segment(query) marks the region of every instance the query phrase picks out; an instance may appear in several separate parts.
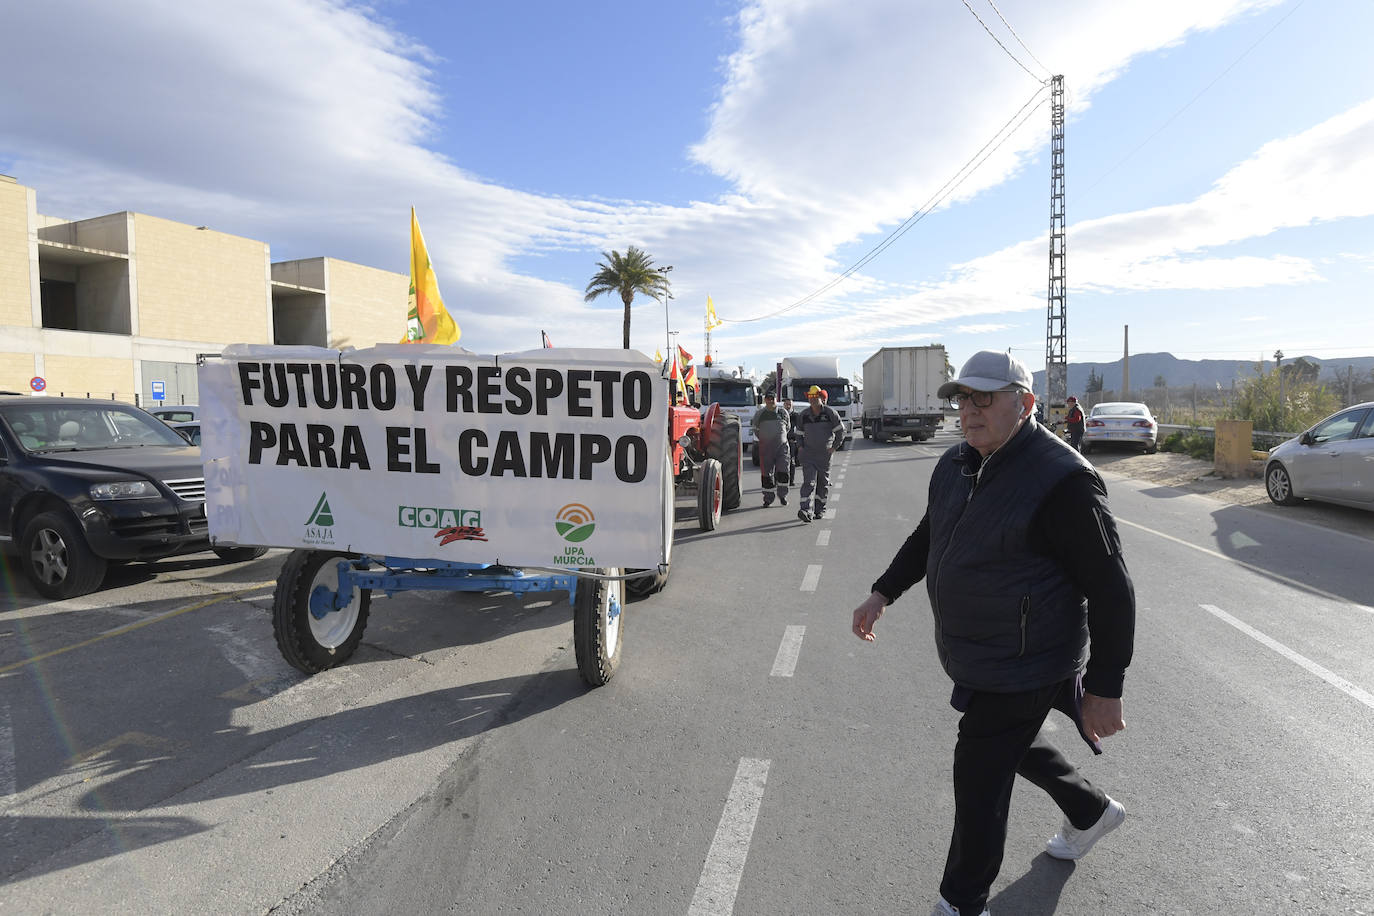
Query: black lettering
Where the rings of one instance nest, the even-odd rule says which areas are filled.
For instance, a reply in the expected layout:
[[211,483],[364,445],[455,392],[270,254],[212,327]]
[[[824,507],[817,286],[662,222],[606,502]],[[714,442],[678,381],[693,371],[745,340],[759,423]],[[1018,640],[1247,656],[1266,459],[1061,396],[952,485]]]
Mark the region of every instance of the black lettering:
[[473,412],[473,398],[470,390],[473,379],[472,369],[468,366],[458,366],[448,365],[446,369],[447,412],[452,413],[459,411],[458,402],[461,397],[462,403],[462,412],[467,413]]
[[410,453],[409,439],[410,429],[406,427],[386,427],[387,465],[388,471],[399,472],[408,472],[412,469],[410,463],[401,459]]
[[306,429],[308,446],[310,453],[310,467],[323,467],[338,468],[337,459],[334,450],[334,432],[332,427],[322,424],[307,424]]
[[647,473],[647,444],[641,437],[627,436],[617,440],[615,450],[615,470],[617,478],[627,483],[636,483],[642,481]]
[[598,370],[593,373],[593,378],[595,382],[599,383],[601,391],[601,416],[607,418],[615,416],[614,388],[616,383],[620,380],[620,373],[616,371]]
[[548,416],[548,400],[558,397],[563,389],[562,374],[558,369],[540,369],[535,370],[535,381],[536,415],[541,416]]
[[427,430],[423,427],[414,429],[415,473],[434,474],[440,473],[440,465],[427,461]]
[[390,410],[394,408],[396,400],[396,381],[394,371],[390,365],[385,363],[378,363],[371,366],[370,377],[372,404],[378,410]]
[[285,365],[286,371],[295,378],[298,401],[298,406],[304,408],[309,405],[306,392],[305,377],[309,370],[309,365],[302,363],[293,363]]
[[353,409],[355,402],[355,397],[358,409],[367,409],[366,378],[366,370],[363,366],[355,364],[341,364],[340,369],[340,382],[342,391],[341,406],[345,409]]
[[355,425],[348,425],[343,428],[341,451],[341,468],[348,469],[354,467],[363,470],[371,470],[360,428]]
[[287,405],[290,397],[284,364],[278,363],[269,363],[266,368],[263,377],[263,387],[264,399],[269,406],[280,407]]
[[640,371],[632,371],[625,376],[622,386],[622,409],[627,418],[637,420],[649,417],[653,400],[651,396],[653,381],[647,372]]
[[560,433],[552,435],[545,432],[531,432],[530,476],[536,478],[548,478],[561,477],[565,479],[572,479],[574,475],[574,459],[575,436],[571,433]]
[[249,464],[260,464],[263,450],[275,448],[277,440],[276,432],[271,424],[258,421],[250,421],[250,435]]
[[261,371],[260,363],[241,362],[238,366],[239,372],[242,398],[245,406],[252,406],[252,390],[261,388],[260,379],[254,374]]
[[[479,429],[469,429],[460,434],[458,442],[460,467],[464,474],[471,476],[480,476],[486,473],[488,462],[485,457],[474,457],[473,452],[474,448],[486,449],[488,443],[485,433]],[[447,367],[451,370],[464,367]]]
[[424,397],[433,366],[427,365],[416,366],[411,364],[406,364],[405,369],[407,377],[411,387],[413,408],[417,412],[422,412],[424,408]]
[[339,391],[337,369],[335,364],[317,364],[310,365],[313,398],[316,406],[326,409],[332,409],[337,405]]
[[477,369],[478,393],[478,399],[477,412],[482,413],[501,413],[501,405],[495,401],[501,395],[501,387],[498,380],[502,373],[501,367],[493,366],[482,366]]
[[[280,426],[279,434],[280,444],[276,461],[277,466],[293,463],[303,467],[309,466],[296,429],[294,424],[287,423]],[[285,381],[285,374],[283,370],[282,377]]]
[[587,384],[592,376],[591,370],[569,370],[567,374],[568,384],[568,416],[573,417],[589,417],[593,415],[592,407],[585,403],[591,396],[590,389]]
[[524,458],[517,432],[510,430],[503,430],[498,436],[496,451],[492,461],[491,476],[496,477],[504,476],[508,470],[512,472],[512,476],[524,478],[528,476],[524,466]]
[[515,400],[508,399],[505,403],[506,412],[515,415],[525,415],[530,412],[532,404],[532,396],[528,387],[531,377],[529,369],[525,367],[515,366],[508,371],[506,379],[506,389],[508,393],[514,396]]
[[606,436],[595,434],[586,434],[581,437],[579,461],[579,478],[585,480],[590,480],[593,476],[593,465],[604,462],[611,456],[612,450],[610,441]]

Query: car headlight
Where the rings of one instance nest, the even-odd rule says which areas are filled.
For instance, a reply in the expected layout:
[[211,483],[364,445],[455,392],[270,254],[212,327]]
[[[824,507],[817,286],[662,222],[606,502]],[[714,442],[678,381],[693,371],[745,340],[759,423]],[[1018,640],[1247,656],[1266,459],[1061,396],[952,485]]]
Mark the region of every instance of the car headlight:
[[147,481],[131,481],[110,482],[92,485],[89,489],[90,496],[96,500],[134,499],[156,497],[160,495],[155,486]]

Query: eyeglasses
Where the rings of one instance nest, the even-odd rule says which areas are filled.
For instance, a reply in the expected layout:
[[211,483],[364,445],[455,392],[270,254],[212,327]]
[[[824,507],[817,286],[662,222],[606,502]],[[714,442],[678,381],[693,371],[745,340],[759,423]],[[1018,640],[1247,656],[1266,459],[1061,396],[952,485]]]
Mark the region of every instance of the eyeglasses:
[[1022,390],[1015,386],[992,391],[956,392],[951,398],[959,408],[963,408],[966,404],[971,402],[973,406],[981,409],[991,406],[995,394],[1004,391],[1016,392]]

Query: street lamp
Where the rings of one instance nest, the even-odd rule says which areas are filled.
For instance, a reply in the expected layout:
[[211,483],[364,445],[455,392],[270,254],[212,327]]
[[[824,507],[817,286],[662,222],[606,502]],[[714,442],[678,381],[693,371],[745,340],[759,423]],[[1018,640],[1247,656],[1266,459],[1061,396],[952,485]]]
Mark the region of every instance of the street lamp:
[[671,353],[671,332],[669,332],[669,321],[667,301],[671,297],[667,289],[667,281],[666,276],[673,268],[672,264],[658,269],[659,272],[665,275],[661,299],[665,312],[665,346],[668,346]]

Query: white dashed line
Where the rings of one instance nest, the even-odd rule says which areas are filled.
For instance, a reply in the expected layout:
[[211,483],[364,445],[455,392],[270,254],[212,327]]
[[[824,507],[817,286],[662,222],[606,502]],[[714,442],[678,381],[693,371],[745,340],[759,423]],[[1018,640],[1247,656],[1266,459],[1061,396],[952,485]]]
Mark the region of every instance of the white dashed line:
[[829,546],[831,529],[822,529],[818,534],[816,546],[821,547]]
[[799,657],[800,649],[806,626],[790,625],[786,628],[771,671],[769,676],[776,677],[792,677]]
[[801,584],[800,590],[804,592],[814,592],[817,587],[822,567],[818,564],[808,565]]
[[1374,696],[1334,673],[1216,607],[1211,605],[1200,605],[1200,607],[1262,644],[1315,675],[1370,708],[1374,710]]
[[760,809],[770,762],[763,759],[741,758],[725,807],[706,859],[701,876],[688,912],[688,916],[731,916],[756,820]]

